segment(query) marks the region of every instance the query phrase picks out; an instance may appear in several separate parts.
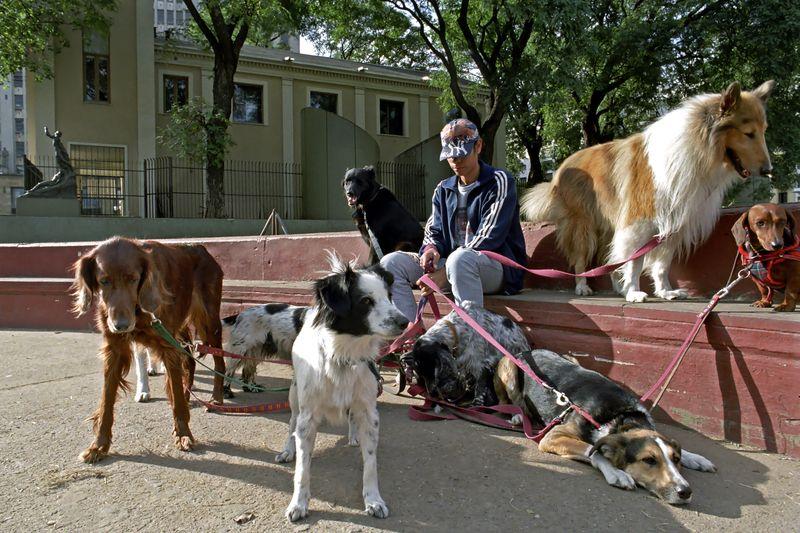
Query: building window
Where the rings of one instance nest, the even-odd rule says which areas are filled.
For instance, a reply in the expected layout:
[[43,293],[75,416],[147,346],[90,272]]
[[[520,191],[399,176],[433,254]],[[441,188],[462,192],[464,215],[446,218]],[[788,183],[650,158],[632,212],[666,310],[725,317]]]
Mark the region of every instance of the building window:
[[26,192],[24,187],[13,187],[13,185],[10,189],[11,211],[12,214],[15,214],[17,209],[17,200],[20,196]]
[[336,114],[338,113],[338,94],[311,90],[309,94],[309,107],[320,109]]
[[788,203],[788,191],[780,191],[778,194],[778,203]]
[[182,106],[187,104],[188,98],[188,77],[182,76],[164,75],[163,79],[164,101],[164,113],[169,112],[173,106]]
[[236,83],[234,87],[233,109],[232,118],[233,122],[246,123],[254,123],[259,124],[263,123],[263,87],[260,85],[251,85]]
[[24,132],[24,119],[22,118],[15,118],[15,133],[19,134],[23,134]]
[[14,97],[14,106],[16,110],[22,110],[24,107],[24,99],[23,95],[19,94],[15,94]]
[[167,17],[167,25],[174,25],[174,11],[168,9],[166,13]]
[[401,101],[388,100],[384,99],[380,99],[379,106],[379,112],[380,124],[379,133],[389,135],[404,135],[404,109],[405,103]]
[[120,216],[124,214],[125,169],[125,147],[76,144],[70,143],[69,150],[71,160],[76,172],[78,189],[81,202],[81,214],[89,215]]
[[185,25],[184,24],[184,19],[185,11],[181,10],[177,10],[175,14],[176,20],[176,25],[181,26]]
[[19,88],[23,87],[23,73],[20,71],[18,71],[14,73],[13,78],[13,86],[17,88]]
[[83,43],[84,102],[110,102],[110,73],[109,40],[108,35],[97,32],[84,34]]
[[160,25],[164,25],[165,19],[164,13],[164,9],[158,9],[156,10],[157,16],[157,24]]
[[22,141],[16,141],[15,144],[15,149],[16,153],[15,156],[18,157],[21,155],[25,154],[25,143]]

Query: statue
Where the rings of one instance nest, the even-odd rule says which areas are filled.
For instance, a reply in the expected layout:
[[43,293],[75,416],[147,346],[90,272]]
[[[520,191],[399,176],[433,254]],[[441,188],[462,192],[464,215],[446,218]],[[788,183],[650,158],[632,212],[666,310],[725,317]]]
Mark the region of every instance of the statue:
[[50,180],[40,182],[20,197],[25,198],[67,198],[72,199],[77,198],[77,188],[76,173],[70,162],[69,156],[61,140],[61,132],[56,130],[54,134],[51,134],[46,125],[43,130],[47,136],[53,140],[53,145],[55,150],[57,163],[59,170]]

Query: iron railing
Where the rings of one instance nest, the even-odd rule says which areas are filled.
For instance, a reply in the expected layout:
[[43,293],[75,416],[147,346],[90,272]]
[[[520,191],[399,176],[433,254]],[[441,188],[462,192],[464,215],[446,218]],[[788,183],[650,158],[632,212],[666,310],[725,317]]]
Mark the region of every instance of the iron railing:
[[430,213],[430,197],[431,191],[426,191],[426,168],[424,164],[412,163],[378,162],[376,166],[376,176],[378,181],[393,192],[398,200],[402,204],[419,220],[426,220]]

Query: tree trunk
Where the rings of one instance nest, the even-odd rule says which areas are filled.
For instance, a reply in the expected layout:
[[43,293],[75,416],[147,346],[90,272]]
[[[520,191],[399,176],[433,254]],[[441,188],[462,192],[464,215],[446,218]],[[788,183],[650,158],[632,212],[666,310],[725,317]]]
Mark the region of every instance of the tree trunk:
[[523,140],[523,145],[525,146],[530,162],[530,168],[527,180],[527,185],[532,186],[545,181],[545,177],[541,161],[542,138],[538,136],[529,141],[528,139]]
[[206,177],[207,199],[204,217],[209,218],[225,218],[224,168],[225,139],[227,128],[227,120],[231,115],[233,92],[233,77],[237,65],[226,65],[224,59],[218,54],[215,58],[213,94],[213,102],[214,114],[207,124]]
[[600,119],[599,108],[606,95],[605,92],[595,90],[592,94],[585,110],[585,114],[582,123],[582,127],[584,148],[605,142],[605,140],[601,132],[599,121]]

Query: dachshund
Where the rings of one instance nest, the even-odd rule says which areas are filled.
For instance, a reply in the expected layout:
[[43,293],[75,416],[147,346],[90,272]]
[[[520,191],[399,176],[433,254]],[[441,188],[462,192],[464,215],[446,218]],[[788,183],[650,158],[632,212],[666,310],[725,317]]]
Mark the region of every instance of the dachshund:
[[767,308],[771,307],[775,289],[784,292],[784,301],[774,307],[775,311],[794,312],[800,289],[800,238],[797,231],[797,222],[793,214],[777,204],[766,203],[754,205],[740,216],[731,229],[738,246],[743,265],[752,262],[751,273],[761,295],[760,299],[753,303],[754,307]]
[[[75,301],[73,309],[78,316],[85,314],[96,299],[96,323],[105,341],[99,353],[104,362],[104,382],[98,407],[92,416],[95,441],[79,455],[84,462],[94,463],[107,456],[111,444],[115,402],[119,387],[128,392],[131,386],[125,379],[132,362],[132,345],[148,349],[154,358],[164,363],[166,371],[165,388],[173,410],[175,446],[182,451],[190,450],[195,440],[189,428],[189,412],[188,395],[194,378],[194,362],[158,335],[151,325],[155,316],[175,338],[188,342],[190,324],[201,341],[211,346],[221,347],[221,323],[219,317],[223,275],[221,267],[202,245],[168,245],[153,241],[142,242],[120,237],[115,237],[101,243],[74,264],[75,279],[72,288]],[[212,401],[221,404],[223,399],[224,358],[214,357],[216,373]]]

